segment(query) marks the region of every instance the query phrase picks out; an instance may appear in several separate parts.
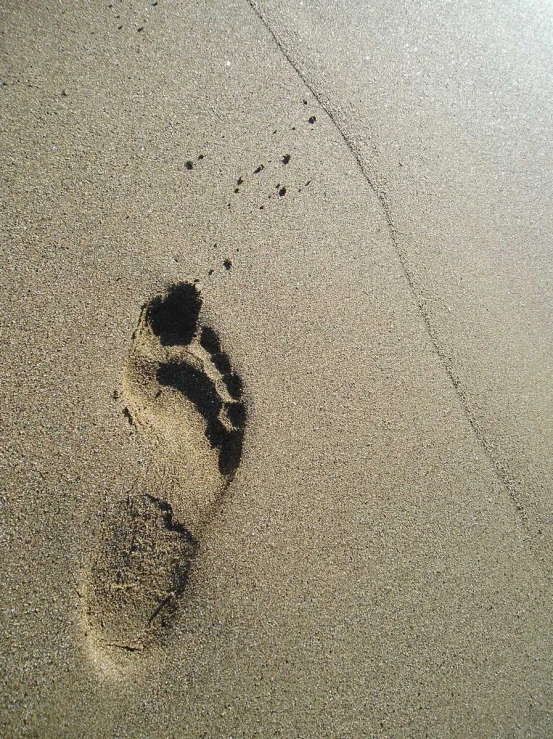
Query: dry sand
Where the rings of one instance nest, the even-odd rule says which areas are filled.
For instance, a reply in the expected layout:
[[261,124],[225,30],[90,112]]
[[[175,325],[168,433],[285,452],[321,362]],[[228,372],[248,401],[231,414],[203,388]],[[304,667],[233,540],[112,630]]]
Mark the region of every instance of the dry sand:
[[[551,183],[545,125],[551,122],[546,38],[550,15],[485,12],[368,8],[229,3],[159,3],[5,5],[2,18],[3,327],[2,654],[3,736],[235,737],[272,736],[545,736],[552,726],[551,493]],[[170,284],[202,297],[200,315],[189,298],[176,313],[166,303]],[[452,48],[456,54],[441,87],[431,75],[445,66]],[[506,71],[498,62],[497,39],[505,40]],[[513,115],[526,109],[534,125]],[[416,37],[425,53],[412,57]],[[491,115],[498,128],[484,136]]]

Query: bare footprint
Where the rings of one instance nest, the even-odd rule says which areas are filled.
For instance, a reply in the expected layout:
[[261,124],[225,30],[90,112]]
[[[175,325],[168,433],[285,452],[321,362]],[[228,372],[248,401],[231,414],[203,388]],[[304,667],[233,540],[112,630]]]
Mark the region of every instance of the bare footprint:
[[[89,637],[97,647],[119,648],[128,651],[141,651],[161,635],[174,618],[185,590],[189,569],[198,548],[198,541],[240,463],[246,411],[242,398],[242,382],[225,354],[215,330],[199,323],[201,296],[195,285],[181,282],[150,300],[143,308],[125,367],[123,385],[129,420],[151,439],[153,460],[126,500],[114,502],[105,519],[103,536],[91,568],[87,584],[86,613]],[[152,481],[162,481],[163,489],[151,490]]]

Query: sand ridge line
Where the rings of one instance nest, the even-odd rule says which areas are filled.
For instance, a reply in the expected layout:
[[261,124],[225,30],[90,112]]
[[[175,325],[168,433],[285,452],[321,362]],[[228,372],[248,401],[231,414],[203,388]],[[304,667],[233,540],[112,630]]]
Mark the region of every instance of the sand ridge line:
[[[461,386],[461,382],[454,370],[452,361],[440,344],[426,308],[424,295],[417,287],[412,274],[408,266],[406,257],[399,244],[391,210],[385,191],[376,185],[368,170],[363,157],[357,145],[345,131],[338,119],[341,113],[339,106],[331,106],[310,81],[287,49],[286,45],[271,25],[269,21],[255,0],[246,0],[273,39],[280,51],[315,98],[320,106],[324,110],[352,155],[359,170],[378,200],[383,210],[391,241],[396,252],[401,268],[414,299],[433,348],[441,363],[447,377],[459,399],[462,410],[476,439],[488,459],[497,478],[511,499],[513,506],[528,534],[528,517],[508,471],[500,462],[479,426],[471,409],[465,392]],[[375,146],[371,143],[372,150],[376,152]]]

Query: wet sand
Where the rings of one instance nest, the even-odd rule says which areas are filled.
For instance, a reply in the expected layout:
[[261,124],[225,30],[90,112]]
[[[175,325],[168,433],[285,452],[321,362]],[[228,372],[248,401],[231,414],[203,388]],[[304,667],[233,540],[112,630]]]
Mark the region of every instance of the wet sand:
[[[526,64],[518,43],[539,26],[513,12],[503,20],[511,79],[526,71],[525,99],[535,105],[534,129],[510,114],[517,92],[493,82],[494,40],[482,31],[473,69],[447,72],[465,123],[444,128],[446,99],[431,77],[423,90],[418,81],[447,56],[439,15],[394,17],[352,5],[339,19],[328,9],[221,4],[181,6],[158,3],[3,8],[2,169],[4,174],[3,325],[2,655],[2,731],[8,736],[544,736],[551,726],[551,566],[548,555],[551,478],[550,273],[547,242],[551,182],[545,164],[546,82],[538,64],[539,36]],[[201,294],[201,309],[186,337],[179,317],[157,322],[140,314],[171,286],[186,284]],[[232,402],[244,403],[245,419],[238,463],[220,467],[223,440],[207,430],[217,422],[232,435]],[[414,29],[425,38],[427,60],[402,69],[403,37]],[[484,137],[490,109],[485,84],[513,131]],[[466,11],[459,16],[453,48],[464,51],[463,38],[486,24]],[[240,398],[229,396],[229,375],[241,380]],[[181,593],[174,583],[193,548]],[[207,326],[220,344],[202,340]],[[362,69],[350,56],[365,50]]]

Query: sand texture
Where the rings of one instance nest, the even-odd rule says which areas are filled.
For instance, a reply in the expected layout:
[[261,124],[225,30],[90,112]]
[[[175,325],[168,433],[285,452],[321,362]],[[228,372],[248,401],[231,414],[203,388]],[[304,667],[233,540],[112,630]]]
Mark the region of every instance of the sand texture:
[[551,10],[536,3],[497,5],[275,2],[6,3],[0,10],[2,77],[2,407],[0,735],[13,737],[343,737],[548,736],[553,725],[552,506],[553,486],[552,151]]

